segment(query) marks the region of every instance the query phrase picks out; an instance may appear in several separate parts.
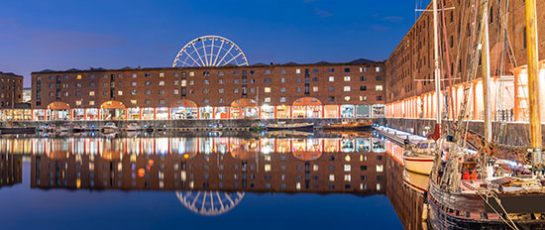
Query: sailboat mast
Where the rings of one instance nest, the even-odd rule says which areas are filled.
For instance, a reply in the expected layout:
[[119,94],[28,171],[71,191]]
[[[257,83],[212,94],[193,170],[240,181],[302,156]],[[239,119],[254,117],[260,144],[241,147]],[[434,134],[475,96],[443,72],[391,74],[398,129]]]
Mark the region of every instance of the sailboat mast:
[[442,110],[441,89],[441,76],[439,66],[439,34],[438,5],[437,0],[433,0],[433,14],[434,22],[433,20],[434,28],[434,71],[435,89],[437,105],[436,108],[436,130],[441,128],[442,118],[441,112]]
[[536,0],[526,0],[526,23],[527,43],[528,65],[528,83],[529,99],[530,121],[530,138],[531,144],[533,165],[536,166],[541,165],[542,161],[541,151],[542,147],[542,137],[541,124],[540,111],[539,88],[539,75],[538,52],[538,38],[537,29],[536,6]]
[[489,5],[488,0],[483,0],[483,18],[484,34],[481,45],[482,57],[483,86],[484,106],[484,136],[486,143],[490,143],[492,140],[492,124],[491,117],[492,113],[491,102],[491,82],[490,59],[489,31]]

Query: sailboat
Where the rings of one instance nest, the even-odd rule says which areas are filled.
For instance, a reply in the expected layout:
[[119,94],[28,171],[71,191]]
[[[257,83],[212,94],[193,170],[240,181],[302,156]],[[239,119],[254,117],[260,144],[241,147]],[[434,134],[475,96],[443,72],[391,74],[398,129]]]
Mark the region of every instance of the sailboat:
[[[543,175],[543,164],[541,123],[539,111],[538,76],[536,4],[535,0],[525,0],[527,14],[528,62],[528,71],[530,118],[530,130],[531,142],[530,151],[531,161],[527,162],[518,157],[511,158],[500,155],[497,149],[493,148],[492,135],[490,96],[490,65],[489,56],[490,52],[488,34],[488,22],[489,8],[487,0],[483,0],[480,10],[482,17],[479,40],[481,47],[485,112],[484,131],[484,146],[475,151],[471,151],[464,146],[466,133],[461,135],[462,118],[458,120],[457,133],[454,137],[439,140],[427,196],[429,220],[432,227],[438,229],[545,229],[545,179]],[[433,0],[435,20],[437,20],[437,0]],[[529,153],[519,153],[524,156]]]
[[441,72],[439,58],[439,40],[438,17],[438,9],[437,0],[433,0],[434,20],[433,19],[434,26],[434,71],[435,93],[437,106],[435,106],[436,111],[436,122],[433,133],[428,136],[429,140],[419,142],[415,144],[407,143],[403,158],[404,163],[406,170],[426,175],[430,175],[434,162],[436,153],[435,150],[435,146],[434,142],[439,140],[441,136],[442,114],[442,102],[441,79]]

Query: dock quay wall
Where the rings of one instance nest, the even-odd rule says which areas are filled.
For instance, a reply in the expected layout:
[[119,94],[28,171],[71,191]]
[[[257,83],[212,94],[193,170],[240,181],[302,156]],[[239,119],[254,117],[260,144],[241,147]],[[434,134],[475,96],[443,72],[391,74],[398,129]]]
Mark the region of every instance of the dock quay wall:
[[[529,126],[527,122],[493,122],[493,128],[494,142],[499,144],[515,146],[529,146],[530,141],[529,138]],[[425,136],[433,131],[435,124],[435,120],[431,119],[417,119],[395,118],[386,118],[384,125],[403,131],[418,135]],[[475,133],[482,134],[484,129],[483,121],[464,121],[464,127],[466,124],[469,130]],[[453,125],[453,121],[444,121],[443,126]],[[545,125],[543,125],[543,130],[545,130]],[[545,145],[545,138],[544,143]]]

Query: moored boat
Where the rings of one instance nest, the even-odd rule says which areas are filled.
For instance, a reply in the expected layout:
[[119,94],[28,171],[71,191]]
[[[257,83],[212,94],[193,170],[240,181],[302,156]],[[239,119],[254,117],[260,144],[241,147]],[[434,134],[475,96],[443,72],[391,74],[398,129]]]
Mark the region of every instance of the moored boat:
[[405,168],[409,171],[425,175],[429,175],[431,172],[435,158],[435,141],[421,141],[415,144],[407,143],[405,147],[403,158]]
[[363,130],[372,128],[373,124],[374,123],[370,120],[362,120],[358,121],[354,121],[337,123],[336,123],[324,125],[323,129],[330,130]]
[[306,122],[302,123],[293,123],[287,124],[289,123],[283,123],[269,124],[265,127],[268,131],[281,130],[290,130],[309,131],[313,131],[314,129],[314,125],[313,123],[309,123]]
[[117,132],[119,130],[115,123],[111,122],[109,122],[105,124],[101,129],[102,132],[106,134],[113,133]]
[[124,130],[127,132],[136,132],[142,130],[142,127],[136,123],[131,123],[127,125]]

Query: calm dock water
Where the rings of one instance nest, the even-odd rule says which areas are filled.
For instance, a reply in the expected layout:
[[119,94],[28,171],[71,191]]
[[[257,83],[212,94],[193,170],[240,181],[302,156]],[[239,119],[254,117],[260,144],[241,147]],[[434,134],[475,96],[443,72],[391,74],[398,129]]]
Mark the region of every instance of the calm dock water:
[[125,228],[142,229],[176,227],[210,229],[221,228],[256,229],[284,229],[301,228],[324,229],[366,228],[375,229],[421,229],[422,193],[406,184],[403,168],[395,153],[398,147],[372,134],[316,134],[304,137],[280,137],[241,135],[225,136],[214,133],[202,135],[169,135],[149,136],[138,134],[118,136],[86,135],[82,136],[46,137],[33,136],[3,137],[0,141],[0,215],[2,229],[46,228],[51,229],[116,229]]

